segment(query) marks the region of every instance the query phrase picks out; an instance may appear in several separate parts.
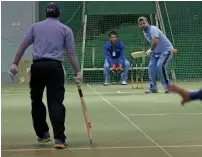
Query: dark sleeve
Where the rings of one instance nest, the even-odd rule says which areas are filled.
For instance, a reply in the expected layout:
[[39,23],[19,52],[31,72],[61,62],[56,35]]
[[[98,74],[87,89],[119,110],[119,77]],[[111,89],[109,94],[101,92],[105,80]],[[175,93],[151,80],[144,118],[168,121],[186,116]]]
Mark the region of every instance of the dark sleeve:
[[125,46],[123,42],[120,42],[120,48],[121,54],[120,55],[119,64],[120,64],[124,65],[125,63]]
[[194,92],[190,92],[190,96],[191,100],[195,100],[199,99],[202,100],[202,88],[201,90]]
[[108,61],[110,65],[113,65],[114,63],[110,53],[108,49],[109,46],[106,42],[104,46],[105,57]]

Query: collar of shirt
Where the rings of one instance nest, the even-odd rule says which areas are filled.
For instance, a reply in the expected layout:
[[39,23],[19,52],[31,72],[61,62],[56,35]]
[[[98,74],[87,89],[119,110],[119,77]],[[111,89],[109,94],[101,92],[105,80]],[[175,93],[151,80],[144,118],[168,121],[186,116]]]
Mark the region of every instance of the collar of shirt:
[[147,30],[143,30],[145,34],[146,32],[146,34],[150,31],[151,25],[148,25],[148,26]]
[[46,19],[46,20],[50,20],[59,21],[59,19],[57,18],[49,17],[47,18]]
[[116,47],[119,45],[119,40],[117,40],[116,44],[113,44],[111,40],[110,42],[111,46]]

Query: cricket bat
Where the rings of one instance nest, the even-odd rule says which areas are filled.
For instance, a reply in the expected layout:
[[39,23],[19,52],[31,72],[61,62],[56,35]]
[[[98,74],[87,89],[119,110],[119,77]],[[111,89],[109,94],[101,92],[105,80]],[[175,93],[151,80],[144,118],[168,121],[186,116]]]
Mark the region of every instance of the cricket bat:
[[[134,58],[145,57],[146,56],[145,51],[137,51],[132,53],[131,52],[131,56]],[[173,49],[172,52],[174,54],[178,53],[177,52],[177,49]]]
[[81,85],[79,84],[77,84],[78,92],[80,97],[83,110],[85,120],[88,134],[90,144],[92,144],[92,122],[88,113],[86,104],[85,103],[82,90],[81,87]]
[[137,58],[146,56],[145,51],[137,51],[132,53],[131,52],[131,56],[134,58]]

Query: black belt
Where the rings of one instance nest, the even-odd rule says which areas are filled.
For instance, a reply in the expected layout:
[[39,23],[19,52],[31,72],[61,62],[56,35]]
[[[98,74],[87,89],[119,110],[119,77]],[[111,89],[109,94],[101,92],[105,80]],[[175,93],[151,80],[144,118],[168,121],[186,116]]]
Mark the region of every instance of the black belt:
[[61,61],[53,59],[47,58],[42,58],[44,59],[39,59],[33,60],[33,63],[41,62],[54,61],[60,63],[61,63]]

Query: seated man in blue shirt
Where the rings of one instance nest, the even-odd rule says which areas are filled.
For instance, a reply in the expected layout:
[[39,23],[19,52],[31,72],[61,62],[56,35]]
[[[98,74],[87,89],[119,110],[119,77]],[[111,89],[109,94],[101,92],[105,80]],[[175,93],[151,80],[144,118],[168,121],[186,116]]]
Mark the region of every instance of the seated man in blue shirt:
[[124,43],[120,40],[118,40],[118,36],[117,32],[113,31],[109,33],[110,40],[105,43],[104,46],[105,57],[104,70],[104,74],[105,80],[104,85],[108,85],[110,81],[110,68],[112,68],[112,71],[115,72],[115,71],[120,72],[123,70],[122,74],[121,75],[121,84],[123,85],[127,85],[128,70],[129,70],[130,65],[129,61],[125,58],[125,47]]

